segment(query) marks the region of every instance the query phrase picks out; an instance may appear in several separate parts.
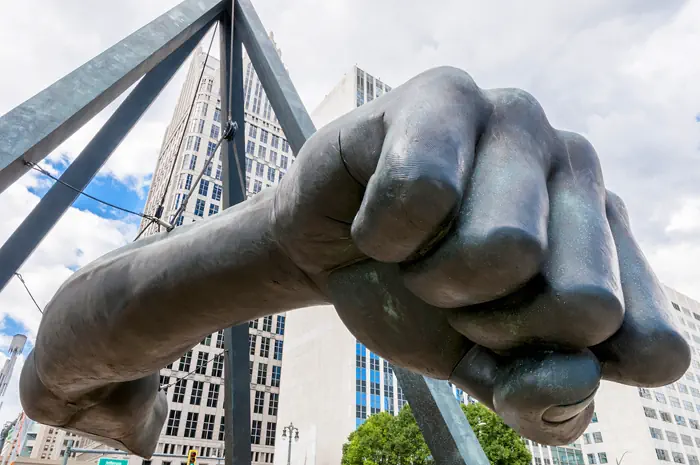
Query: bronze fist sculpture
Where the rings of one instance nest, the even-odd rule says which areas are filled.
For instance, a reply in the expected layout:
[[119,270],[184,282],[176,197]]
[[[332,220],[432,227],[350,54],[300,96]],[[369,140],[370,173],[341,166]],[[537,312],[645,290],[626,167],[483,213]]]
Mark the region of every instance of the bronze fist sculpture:
[[519,434],[545,444],[569,443],[584,431],[593,413],[593,399],[601,379],[639,386],[662,386],[680,378],[690,364],[690,349],[666,314],[667,298],[631,235],[625,209],[619,198],[605,190],[597,154],[583,136],[551,128],[541,107],[530,95],[517,89],[481,90],[464,71],[438,67],[319,130],[303,147],[295,164],[281,184],[210,219],[141,240],[105,256],[75,273],[59,290],[46,309],[34,349],[23,369],[21,384],[22,403],[28,415],[38,421],[87,433],[145,456],[152,454],[167,411],[165,395],[158,391],[158,370],[218,329],[272,313],[331,302],[349,329],[369,348],[394,363],[435,378],[448,379],[496,411]]

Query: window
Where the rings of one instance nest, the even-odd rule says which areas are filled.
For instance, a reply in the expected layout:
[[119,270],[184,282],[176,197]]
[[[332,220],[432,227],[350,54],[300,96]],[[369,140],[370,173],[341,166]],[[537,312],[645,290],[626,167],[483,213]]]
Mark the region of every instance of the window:
[[696,446],[696,447],[700,447],[700,438],[696,437],[694,437],[695,442]]
[[657,428],[651,427],[649,427],[650,433],[652,438],[656,439],[663,440],[663,435],[662,430]]
[[210,216],[218,214],[219,210],[219,206],[215,204],[210,204],[208,216]]
[[249,321],[249,328],[252,328],[257,329],[258,327],[258,323],[259,319],[257,319]]
[[252,159],[247,157],[246,157],[245,161],[246,171],[247,173],[251,173],[252,169]]
[[694,412],[694,407],[693,403],[685,400],[682,401],[685,410],[692,412]]
[[208,362],[208,354],[205,352],[199,352],[197,361],[195,369],[195,373],[200,374],[206,374],[206,370]]
[[370,354],[370,369],[373,370],[378,371],[379,369],[379,361],[375,354],[371,353]]
[[270,339],[266,337],[261,337],[260,352],[260,356],[266,358],[270,357],[269,356],[270,346]]
[[691,386],[690,389],[691,394],[693,397],[700,398],[700,390],[699,390],[696,388]]
[[282,147],[282,151],[285,152],[289,152],[289,147],[290,149],[288,142],[284,139],[281,140]]
[[585,433],[583,434],[584,444],[591,444],[591,440],[590,435],[589,433]]
[[591,420],[591,423],[597,423],[598,421],[597,412],[594,412]]
[[275,340],[274,351],[274,359],[277,360],[282,360],[283,345],[283,341],[281,340]]
[[194,211],[194,215],[198,216],[203,217],[206,202],[205,201],[201,199],[197,199],[196,202]]
[[221,110],[218,108],[216,108],[214,112],[214,121],[219,122],[220,122],[221,118],[220,116],[221,114]]
[[682,393],[688,394],[688,389],[686,385],[682,383],[678,383],[678,390],[681,394]]
[[278,148],[279,146],[279,140],[280,140],[278,136],[273,134],[271,137],[271,141],[270,145],[274,148]]
[[285,323],[285,316],[283,315],[278,315],[277,318],[276,333],[280,335],[284,335]]
[[166,435],[173,436],[177,436],[178,434],[179,425],[181,417],[181,411],[171,410],[169,414],[166,431]]
[[639,396],[647,399],[651,399],[651,393],[649,389],[640,387],[639,389],[638,387]]
[[666,434],[667,440],[674,443],[678,443],[679,442],[678,435],[674,432],[673,432],[666,430]]
[[214,153],[216,149],[216,143],[214,142],[209,142],[207,148],[207,157],[211,157]]
[[184,220],[184,216],[182,215],[180,215],[177,220],[175,225],[177,226],[181,226],[182,225]]
[[367,415],[366,410],[366,406],[364,405],[356,405],[356,418],[362,419],[366,419]]
[[685,445],[689,446],[693,446],[693,441],[691,437],[689,435],[681,434],[681,442]]
[[249,334],[249,351],[250,355],[255,355],[255,351],[257,335]]
[[646,417],[656,419],[657,417],[656,410],[652,408],[646,407],[644,407],[644,412]]
[[216,355],[213,360],[212,368],[212,372],[211,376],[217,377],[221,377],[222,376],[223,364],[223,355]]
[[283,169],[287,169],[288,165],[288,157],[285,155],[281,155],[280,160],[280,167]]
[[190,400],[190,404],[195,405],[200,405],[203,391],[203,382],[199,381],[193,381],[193,385]]
[[263,129],[261,129],[260,140],[261,142],[265,143],[269,142],[268,141],[269,132]]
[[597,462],[595,454],[591,453],[590,453],[588,454],[587,455],[589,464],[597,464]]
[[669,396],[669,399],[670,403],[673,407],[677,407],[680,408],[681,406],[680,401],[681,400],[676,397],[672,396]]
[[192,357],[192,350],[190,350],[181,357],[178,369],[180,371],[184,371],[186,372],[190,370],[190,368]]
[[215,416],[210,414],[205,414],[204,417],[203,427],[201,437],[203,439],[211,440],[213,436],[214,425],[215,421]]
[[270,167],[268,169],[267,179],[270,181],[274,182],[276,177],[276,171],[274,168]]
[[683,454],[678,452],[672,452],[673,460],[674,463],[677,463],[684,464],[685,462]]
[[258,414],[262,414],[264,409],[264,404],[265,392],[263,391],[256,391],[255,396],[254,404],[253,413]]
[[214,184],[212,190],[212,199],[218,201],[220,201],[222,196],[222,186],[218,184]]
[[206,346],[210,346],[212,338],[212,337],[213,336],[209,335],[202,340],[201,344]]
[[222,166],[220,163],[217,167],[215,178],[215,179],[220,180],[222,179]]
[[684,417],[680,415],[674,415],[675,419],[677,424],[681,426],[687,426],[686,423],[685,417]]
[[268,422],[266,428],[266,436],[265,445],[270,446],[274,446],[275,444],[276,427],[276,423],[272,422]]
[[198,413],[192,412],[188,412],[187,418],[185,426],[184,437],[190,438],[194,438],[197,426],[198,417]]
[[273,151],[270,151],[270,162],[273,164],[277,164],[277,152]]
[[602,434],[599,432],[594,432],[593,434],[592,432],[593,439],[595,443],[602,443],[603,441]]
[[659,412],[660,416],[663,421],[668,422],[672,422],[672,418],[670,414],[666,412],[660,411]]
[[207,407],[211,407],[216,408],[218,403],[218,397],[220,388],[220,384],[210,383],[209,388],[207,402]]
[[209,184],[210,184],[208,180],[201,179],[199,187],[199,194],[206,197],[208,194]]
[[602,453],[598,453],[599,462],[602,464],[606,464],[608,463],[607,454],[604,452],[600,452]]
[[267,332],[271,332],[272,330],[272,316],[265,316],[263,320],[263,325],[262,330]]
[[267,381],[267,371],[268,365],[266,364],[261,363],[258,365],[257,380],[257,384],[265,385]]
[[251,141],[248,141],[247,144],[246,149],[246,153],[252,155],[254,155],[255,151],[255,143]]
[[262,425],[262,421],[258,420],[253,420],[251,426],[251,444],[260,444]]
[[689,465],[700,465],[700,461],[699,461],[697,456],[693,455],[688,455],[688,461]]
[[210,136],[211,138],[218,139],[220,134],[220,126],[216,125],[217,124],[212,124],[211,129]]
[[689,425],[692,429],[700,430],[700,425],[697,420],[692,419],[688,419]]
[[275,416],[277,415],[279,400],[279,394],[277,393],[270,393],[269,401],[268,406],[268,414],[271,415]]
[[272,377],[271,386],[274,387],[279,387],[280,385],[281,371],[281,366],[273,366],[272,369]]
[[189,136],[188,139],[186,147],[187,150],[191,150],[197,152],[199,149],[201,142],[201,138],[198,136]]
[[186,389],[187,385],[187,380],[181,378],[176,381],[174,388],[172,400],[175,403],[183,403]]
[[656,451],[657,459],[666,461],[670,461],[668,451],[667,451],[663,449],[656,449]]
[[226,417],[222,416],[220,422],[219,435],[218,439],[219,441],[223,441],[225,438],[225,418]]
[[264,170],[265,166],[262,164],[258,162],[256,165],[256,176],[264,177]]
[[193,178],[193,175],[191,174],[186,174],[184,186],[184,189],[188,190],[191,189],[192,182]]
[[222,330],[221,330],[217,332],[216,344],[216,348],[223,349],[224,347],[224,334]]

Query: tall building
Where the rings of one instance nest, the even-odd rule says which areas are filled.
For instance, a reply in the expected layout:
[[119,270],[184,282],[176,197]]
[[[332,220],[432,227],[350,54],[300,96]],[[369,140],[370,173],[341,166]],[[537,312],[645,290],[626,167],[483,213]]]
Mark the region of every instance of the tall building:
[[2,408],[4,401],[4,396],[12,376],[17,357],[22,354],[27,338],[25,335],[17,334],[12,339],[8,352],[9,357],[6,361],[0,373],[0,409]]
[[[227,117],[221,114],[219,91],[220,85],[219,60],[198,49],[193,57],[171,121],[165,133],[144,211],[154,215],[163,200],[163,219],[182,225],[219,213],[222,200],[222,164],[218,150],[209,166],[205,167],[206,159],[213,153]],[[156,452],[184,456],[192,448],[199,450],[198,464],[209,465],[219,463],[224,451],[223,330],[207,337],[199,344],[161,371],[161,385],[167,394],[169,409]],[[268,316],[249,323],[251,391],[251,422],[252,464],[273,463],[277,426],[277,416],[285,327],[285,314]],[[243,58],[245,95],[246,189],[249,196],[278,183],[295,159],[248,56],[245,52]],[[154,458],[147,465],[172,465],[172,458]],[[173,218],[186,195],[192,195],[182,215]],[[143,222],[141,227],[147,227],[146,235],[157,232],[157,226]],[[194,110],[188,125],[186,119],[194,98]],[[203,169],[205,173],[197,186],[192,184]],[[78,460],[97,460],[97,456],[79,456]],[[94,441],[89,447],[108,449]],[[141,464],[141,459],[134,458],[135,463]]]

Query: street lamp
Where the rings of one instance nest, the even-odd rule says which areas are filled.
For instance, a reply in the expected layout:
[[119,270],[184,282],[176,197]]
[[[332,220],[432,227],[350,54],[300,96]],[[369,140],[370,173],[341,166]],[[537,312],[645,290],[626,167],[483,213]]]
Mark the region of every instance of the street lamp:
[[287,465],[291,465],[292,436],[293,437],[296,442],[299,440],[299,429],[297,428],[290,421],[290,424],[283,428],[282,439],[289,439],[288,456]]

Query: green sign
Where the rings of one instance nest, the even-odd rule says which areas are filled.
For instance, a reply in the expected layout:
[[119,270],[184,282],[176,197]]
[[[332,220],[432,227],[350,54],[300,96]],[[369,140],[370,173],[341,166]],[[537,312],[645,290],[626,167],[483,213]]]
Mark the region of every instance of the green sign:
[[118,459],[102,457],[100,459],[99,457],[98,465],[128,465],[129,461],[128,459]]

